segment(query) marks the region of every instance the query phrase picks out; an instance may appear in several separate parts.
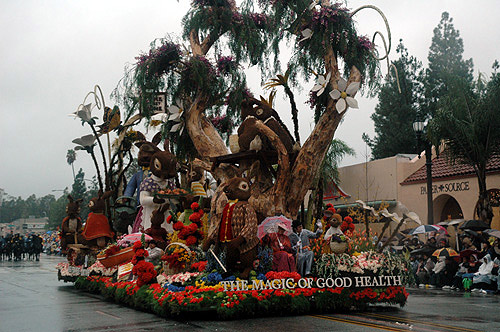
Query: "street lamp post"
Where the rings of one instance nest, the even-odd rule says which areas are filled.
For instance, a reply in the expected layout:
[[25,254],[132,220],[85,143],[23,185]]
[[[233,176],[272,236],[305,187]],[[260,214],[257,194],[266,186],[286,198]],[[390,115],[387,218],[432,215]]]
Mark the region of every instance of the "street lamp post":
[[433,211],[432,183],[432,147],[430,143],[426,138],[422,138],[425,128],[425,123],[421,121],[417,121],[413,123],[413,129],[416,134],[418,144],[422,141],[425,145],[426,165],[427,194],[427,209],[428,211],[427,216],[427,220],[428,224],[434,224]]

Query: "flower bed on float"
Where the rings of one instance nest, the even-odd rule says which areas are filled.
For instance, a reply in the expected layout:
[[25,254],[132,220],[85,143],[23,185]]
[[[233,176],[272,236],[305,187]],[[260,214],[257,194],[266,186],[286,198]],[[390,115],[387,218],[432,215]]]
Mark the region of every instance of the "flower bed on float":
[[[235,318],[335,312],[340,310],[361,309],[374,304],[405,305],[408,294],[402,285],[409,281],[406,261],[403,256],[370,251],[353,255],[322,254],[316,261],[315,277],[305,278],[294,272],[278,272],[270,271],[265,274],[252,272],[249,280],[242,280],[233,275],[223,275],[215,271],[199,271],[197,266],[190,272],[185,272],[172,275],[161,274],[156,277],[157,282],[139,287],[135,281],[113,282],[113,278],[101,276],[79,276],[74,284],[76,288],[102,295],[109,300],[141,310],[152,312],[163,317],[176,317],[196,313],[198,318],[237,319]],[[206,262],[199,262],[200,267],[204,267]]]
[[359,309],[371,304],[380,303],[403,306],[406,302],[408,294],[403,286],[352,288],[339,287],[331,288],[309,288],[249,290],[235,291],[224,291],[224,286],[188,286],[179,291],[172,291],[164,288],[158,283],[138,287],[134,281],[113,283],[110,277],[89,276],[78,278],[75,283],[76,288],[102,295],[106,298],[139,310],[152,312],[163,317],[173,317],[196,313],[209,313],[208,317],[213,318],[214,312],[218,319],[232,319],[246,317],[304,314],[312,312],[317,313],[324,313],[339,310],[355,308]]

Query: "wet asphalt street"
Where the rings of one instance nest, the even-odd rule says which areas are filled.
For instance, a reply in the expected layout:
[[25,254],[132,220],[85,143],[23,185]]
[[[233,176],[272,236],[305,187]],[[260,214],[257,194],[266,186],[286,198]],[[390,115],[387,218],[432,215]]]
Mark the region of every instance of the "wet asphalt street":
[[169,331],[284,331],[288,332],[321,331],[453,331],[471,332],[476,331],[500,331],[500,296],[464,293],[438,290],[409,289],[410,296],[407,304],[404,308],[394,307],[376,307],[368,312],[341,314],[283,317],[221,322],[217,321],[197,321],[195,316],[191,321],[176,321],[163,319],[151,314],[137,311],[109,302],[102,301],[100,297],[75,290],[71,284],[57,281],[57,273],[54,266],[65,258],[42,255],[40,262],[27,261],[15,262],[0,261],[0,331]]

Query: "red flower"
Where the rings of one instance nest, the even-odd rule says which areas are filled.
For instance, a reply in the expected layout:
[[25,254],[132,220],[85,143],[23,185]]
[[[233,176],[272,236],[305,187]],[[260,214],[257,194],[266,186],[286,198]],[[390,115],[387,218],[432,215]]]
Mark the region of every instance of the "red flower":
[[168,215],[166,219],[166,221],[169,225],[170,224],[172,220],[172,216],[170,215]]
[[197,243],[197,238],[194,236],[191,235],[187,237],[185,241],[186,241],[186,245],[191,246]]
[[133,249],[134,251],[138,249],[143,248],[143,245],[141,241],[136,241],[133,246]]
[[184,226],[184,224],[180,221],[176,222],[173,226],[173,229],[177,231],[182,229]]
[[193,202],[191,205],[191,209],[194,211],[197,211],[200,207],[198,203],[197,202]]

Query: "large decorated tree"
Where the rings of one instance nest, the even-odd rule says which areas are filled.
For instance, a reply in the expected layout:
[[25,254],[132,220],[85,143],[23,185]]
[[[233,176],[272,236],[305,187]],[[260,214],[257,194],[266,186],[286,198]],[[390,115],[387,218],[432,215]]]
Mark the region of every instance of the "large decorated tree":
[[[183,19],[184,46],[170,37],[153,41],[150,53],[140,55],[119,86],[119,95],[130,113],[140,112],[142,117],[162,120],[164,137],[170,141],[171,147],[179,157],[193,161],[207,170],[220,182],[251,168],[252,175],[260,179],[253,187],[252,205],[264,216],[280,212],[295,219],[304,197],[315,179],[338,126],[349,107],[358,108],[354,97],[362,83],[370,89],[378,82],[378,63],[373,41],[357,33],[351,12],[341,4],[328,1],[295,0],[243,1],[238,8],[234,0],[192,0],[192,7]],[[269,141],[278,158],[273,172],[266,171],[263,165],[242,162],[235,165],[214,162],[214,158],[230,154],[226,144],[228,137],[241,121],[240,114],[242,103],[255,98],[247,86],[243,67],[258,66],[264,80],[284,72],[278,57],[285,41],[292,45],[292,55],[286,67],[286,76],[281,75],[273,82],[281,82],[291,102],[295,119],[297,110],[291,89],[302,79],[308,80],[316,75],[317,83],[310,93],[310,106],[316,120],[316,126],[301,147],[296,143],[294,153],[286,148],[276,133],[260,120],[255,121],[255,129]],[[163,94],[168,106],[168,114],[155,115],[155,103],[159,94]]]

